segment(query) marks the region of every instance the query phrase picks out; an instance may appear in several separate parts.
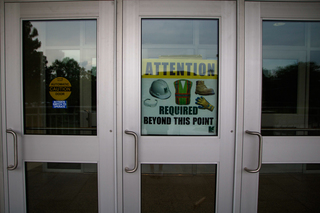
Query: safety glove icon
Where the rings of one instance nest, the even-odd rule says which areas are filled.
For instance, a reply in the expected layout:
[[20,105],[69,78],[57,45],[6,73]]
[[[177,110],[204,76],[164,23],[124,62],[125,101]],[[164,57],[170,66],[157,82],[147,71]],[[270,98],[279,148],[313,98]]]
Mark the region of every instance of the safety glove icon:
[[195,99],[196,101],[195,103],[200,106],[197,107],[200,109],[207,109],[211,111],[213,111],[214,107],[214,106],[209,103],[205,98],[201,96],[202,97],[198,97]]

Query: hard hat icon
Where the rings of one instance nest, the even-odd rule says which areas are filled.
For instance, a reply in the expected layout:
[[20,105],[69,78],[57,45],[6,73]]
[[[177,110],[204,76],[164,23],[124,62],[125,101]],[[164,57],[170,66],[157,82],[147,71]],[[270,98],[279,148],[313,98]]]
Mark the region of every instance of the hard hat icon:
[[157,98],[162,99],[168,99],[171,95],[171,93],[167,84],[164,80],[160,79],[153,81],[152,83],[149,91],[151,95]]

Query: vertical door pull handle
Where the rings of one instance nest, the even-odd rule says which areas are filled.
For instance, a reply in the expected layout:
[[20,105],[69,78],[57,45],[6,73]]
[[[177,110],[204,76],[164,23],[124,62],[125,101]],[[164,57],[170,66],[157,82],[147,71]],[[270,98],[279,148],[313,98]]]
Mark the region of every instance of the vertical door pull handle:
[[13,135],[14,151],[14,165],[10,165],[6,168],[9,170],[15,170],[17,168],[18,164],[18,150],[17,139],[17,135],[12,129],[8,129],[7,128],[6,133],[12,134]]
[[131,169],[127,167],[125,169],[126,172],[129,173],[134,173],[138,168],[138,136],[135,132],[127,130],[125,130],[125,133],[131,135],[135,136],[134,137],[135,145],[135,165],[133,169]]
[[254,135],[258,136],[259,140],[259,154],[258,165],[257,169],[253,170],[249,169],[246,167],[245,166],[244,170],[250,173],[256,173],[260,171],[262,164],[262,153],[263,141],[261,133],[253,131],[246,130],[245,133],[252,135]]

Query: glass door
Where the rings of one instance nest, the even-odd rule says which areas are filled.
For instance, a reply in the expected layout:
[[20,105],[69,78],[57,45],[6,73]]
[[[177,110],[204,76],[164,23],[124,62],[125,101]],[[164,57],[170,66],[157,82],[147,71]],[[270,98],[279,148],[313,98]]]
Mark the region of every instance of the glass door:
[[113,98],[113,12],[114,8],[112,2],[83,2],[73,3],[67,2],[45,3],[5,3],[5,35],[6,117],[6,131],[4,147],[4,158],[7,165],[5,180],[6,184],[5,208],[7,212],[46,212],[50,211],[59,212],[114,212],[115,206],[115,197],[113,135]]
[[236,37],[236,3],[231,1],[123,1],[123,143],[123,207],[125,212],[232,212],[234,149],[235,111]]
[[[244,135],[243,158],[243,176],[241,199],[241,212],[319,212],[319,194],[318,189],[320,165],[320,159],[319,155],[320,145],[319,112],[320,108],[319,95],[320,89],[319,85],[320,77],[319,73],[320,57],[320,41],[319,37],[320,29],[319,3],[271,3],[246,2],[246,48],[244,126],[244,130],[250,130]],[[261,159],[263,164],[260,169]]]

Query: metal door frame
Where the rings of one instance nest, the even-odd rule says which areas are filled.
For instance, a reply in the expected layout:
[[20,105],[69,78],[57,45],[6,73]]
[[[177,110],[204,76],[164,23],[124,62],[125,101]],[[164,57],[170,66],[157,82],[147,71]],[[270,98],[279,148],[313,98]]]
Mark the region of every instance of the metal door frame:
[[[105,70],[112,70],[109,72],[105,72],[97,82],[97,88],[98,94],[107,95],[101,91],[107,91],[113,95],[109,95],[109,100],[105,99],[99,100],[100,110],[107,109],[112,110],[105,119],[112,122],[106,122],[98,118],[98,135],[94,138],[100,141],[97,149],[97,156],[93,157],[98,165],[99,176],[98,179],[100,186],[98,190],[99,197],[99,209],[102,211],[110,210],[116,213],[117,209],[116,188],[117,181],[115,173],[116,169],[115,165],[116,133],[115,118],[116,110],[116,94],[114,94],[116,84],[115,83],[116,76],[114,70],[116,69],[115,62],[116,57],[114,55],[115,51],[115,30],[110,30],[110,28],[115,29],[116,6],[115,8],[113,2],[97,1],[93,10],[88,13],[84,14],[83,18],[89,17],[93,18],[97,17],[97,37],[100,38],[97,42],[97,57],[104,55],[104,59],[97,60],[97,64],[101,66],[101,73]],[[5,134],[6,122],[7,118],[6,109],[6,93],[5,54],[5,3],[14,5],[21,3],[28,3],[31,1],[7,1],[1,0],[0,4],[1,26],[1,79],[1,128],[1,141],[5,141],[12,136]],[[1,189],[0,193],[1,203],[1,207],[0,212],[9,212],[9,201],[8,176],[6,156],[3,152],[3,147],[1,144],[0,151],[0,164],[1,170],[0,183]],[[45,13],[38,15],[39,19],[74,18],[81,18],[83,16],[73,14],[59,13],[51,12],[53,13]],[[47,6],[51,4],[56,7],[61,2],[40,1],[32,3],[39,6],[43,5]],[[80,7],[87,4],[93,5],[92,3],[83,1],[79,4],[67,1],[61,4],[67,4],[71,8],[76,4]],[[24,14],[24,18],[33,18],[32,11],[28,14]],[[102,82],[110,79],[112,82],[108,84],[103,84]],[[103,44],[104,48],[100,48],[99,45]],[[106,177],[104,181],[101,177]],[[101,13],[108,10],[109,12]]]

